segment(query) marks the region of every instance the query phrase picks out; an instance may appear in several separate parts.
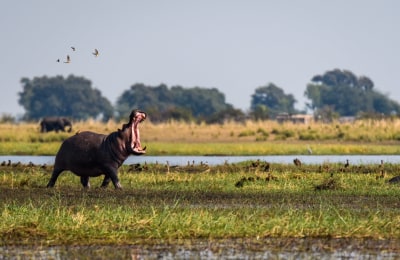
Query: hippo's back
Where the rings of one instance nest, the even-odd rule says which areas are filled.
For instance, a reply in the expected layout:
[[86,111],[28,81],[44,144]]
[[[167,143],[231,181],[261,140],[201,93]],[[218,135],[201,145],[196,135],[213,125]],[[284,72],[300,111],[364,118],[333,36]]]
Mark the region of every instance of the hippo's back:
[[94,167],[101,158],[101,146],[106,136],[106,135],[94,133],[95,132],[85,131],[76,134],[70,137],[63,142],[56,156],[55,163],[55,168],[62,168],[66,169],[71,170],[75,168],[87,168]]

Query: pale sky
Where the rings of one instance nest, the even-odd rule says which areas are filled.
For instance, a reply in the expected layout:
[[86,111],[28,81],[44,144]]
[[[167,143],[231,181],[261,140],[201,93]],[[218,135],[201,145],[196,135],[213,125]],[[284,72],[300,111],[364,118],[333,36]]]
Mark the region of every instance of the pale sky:
[[[73,0],[64,1],[52,0],[0,0],[0,47],[1,53],[0,72],[0,114],[20,115],[25,111],[18,103],[18,92],[23,91],[19,79],[46,76],[69,75],[82,76],[92,81],[92,86],[99,89],[114,105],[118,96],[136,82],[154,86],[162,83],[170,86],[217,88],[224,94],[228,103],[245,111],[250,107],[251,96],[258,87],[273,83],[284,90],[286,94],[293,94],[297,101],[296,107],[302,110],[305,106],[304,90],[313,76],[336,68],[349,70],[358,76],[368,76],[375,84],[375,89],[400,103],[400,90],[398,80],[400,69],[400,0],[338,0],[332,1],[310,0],[270,0],[202,0],[198,1],[182,0],[137,1]],[[96,58],[91,54],[96,47],[101,55]],[[63,64],[68,54],[72,57],[70,64]],[[71,46],[77,47],[74,53]]]

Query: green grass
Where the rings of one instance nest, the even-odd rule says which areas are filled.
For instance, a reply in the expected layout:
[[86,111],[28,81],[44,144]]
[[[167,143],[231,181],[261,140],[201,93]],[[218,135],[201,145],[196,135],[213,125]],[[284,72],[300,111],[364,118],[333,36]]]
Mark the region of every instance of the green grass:
[[[238,164],[229,164],[210,167],[203,165],[172,167],[160,164],[140,166],[140,171],[131,166],[123,166],[120,170],[120,177],[124,190],[95,188],[101,185],[102,178],[91,178],[92,189],[83,191],[78,177],[69,172],[62,173],[54,189],[45,189],[52,167],[43,168],[39,166],[0,166],[0,245],[24,244],[29,245],[96,245],[103,244],[120,245],[191,239],[222,239],[241,238],[256,241],[271,237],[286,238],[347,238],[400,239],[400,186],[387,184],[388,179],[399,174],[400,165],[396,164],[351,166],[347,168],[340,164],[306,165],[298,166],[272,163],[268,168],[266,162],[245,162]],[[307,154],[310,148],[314,155],[357,154],[400,154],[399,120],[387,121],[362,121],[351,124],[316,124],[308,125],[278,124],[274,122],[248,122],[244,124],[202,125],[175,123],[154,125],[146,121],[141,127],[142,144],[147,146],[148,155],[204,155],[209,154],[232,155],[294,155]],[[0,124],[0,154],[55,155],[63,140],[74,133],[39,133],[36,124]],[[112,122],[104,124],[89,121],[75,123],[74,130],[90,130],[101,133],[111,133],[122,126]]]
[[344,155],[348,154],[363,155],[391,155],[400,154],[400,146],[393,143],[386,144],[374,143],[356,143],[312,142],[296,141],[292,142],[272,141],[265,141],[261,142],[203,142],[199,143],[195,142],[186,143],[172,142],[144,142],[147,147],[147,155],[302,155],[309,154],[309,147],[314,155]]
[[[281,142],[277,141],[261,142],[239,142],[235,143],[225,142],[192,142],[188,143],[172,142],[150,142],[143,141],[143,145],[147,146],[147,155],[155,156],[166,155],[247,155],[304,155],[309,154],[308,148],[311,148],[313,155],[352,155],[396,155],[400,154],[400,146],[393,143],[386,144],[374,143],[344,143],[322,142],[304,142],[300,141],[292,142]],[[0,142],[0,155],[55,155],[60,147],[61,142],[32,143],[33,142]]]
[[[21,244],[63,245],[68,244],[113,244],[117,245],[143,243],[153,243],[157,241],[173,241],[183,239],[218,239],[243,238],[255,240],[270,237],[296,238],[304,237],[396,239],[400,239],[400,209],[399,204],[400,186],[387,184],[387,180],[398,173],[400,165],[370,165],[354,166],[346,168],[339,164],[294,166],[282,164],[270,165],[269,171],[264,171],[266,162],[246,162],[239,164],[232,164],[209,167],[204,165],[169,168],[165,165],[143,165],[141,171],[136,171],[129,166],[123,166],[119,173],[124,190],[95,188],[101,185],[102,178],[91,178],[92,189],[82,190],[78,177],[68,172],[62,173],[54,189],[45,188],[51,169],[43,169],[37,166],[0,167],[0,218],[0,240],[2,245]],[[327,182],[334,184],[323,189],[316,189]]]

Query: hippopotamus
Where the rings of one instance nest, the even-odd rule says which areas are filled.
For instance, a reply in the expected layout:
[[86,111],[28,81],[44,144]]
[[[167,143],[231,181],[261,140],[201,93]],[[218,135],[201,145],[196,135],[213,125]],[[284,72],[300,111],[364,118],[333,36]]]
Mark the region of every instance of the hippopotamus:
[[89,178],[98,176],[105,175],[101,187],[107,187],[111,179],[115,188],[122,188],[118,176],[118,169],[123,163],[129,155],[141,155],[145,153],[146,147],[142,148],[141,145],[138,125],[145,120],[147,116],[145,112],[138,110],[133,110],[129,117],[129,122],[121,127],[123,128],[108,135],[100,134],[88,131],[80,132],[66,139],[62,144],[56,155],[54,167],[51,177],[46,187],[53,187],[58,177],[63,171],[68,170],[79,176],[82,184],[84,188],[90,188]]
[[59,131],[65,132],[65,128],[68,127],[69,127],[68,132],[71,132],[72,130],[72,124],[70,120],[64,117],[44,117],[40,123],[40,131],[43,133],[55,130],[58,134],[58,130]]

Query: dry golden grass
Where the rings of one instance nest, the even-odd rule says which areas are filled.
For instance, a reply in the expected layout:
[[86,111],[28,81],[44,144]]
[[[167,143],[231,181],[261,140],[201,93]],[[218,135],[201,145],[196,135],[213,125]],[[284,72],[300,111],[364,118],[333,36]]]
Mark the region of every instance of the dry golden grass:
[[[228,122],[220,125],[214,125],[174,122],[155,124],[148,120],[140,125],[142,144],[150,148],[149,152],[153,155],[160,155],[164,154],[177,155],[225,154],[230,155],[283,154],[307,154],[310,149],[316,154],[400,154],[400,149],[398,145],[400,141],[400,118],[390,120],[362,120],[351,123],[338,123],[325,124],[321,123],[301,124],[286,123],[280,124],[275,121],[247,121],[243,123]],[[121,128],[125,122],[117,122],[111,121],[104,123],[93,120],[74,122],[72,133],[39,133],[39,123],[0,124],[0,154],[55,154],[61,142],[77,132],[87,130],[107,134]]]
[[142,137],[149,141],[174,142],[228,142],[277,141],[332,141],[365,142],[400,141],[400,120],[367,120],[357,121],[353,123],[339,123],[325,124],[321,123],[301,124],[286,123],[280,124],[275,121],[270,120],[268,121],[248,121],[242,124],[238,123],[230,122],[220,125],[192,124],[177,122],[154,124],[150,122],[146,122],[140,127],[144,134]]
[[[261,141],[300,140],[311,141],[315,140],[320,141],[325,141],[330,140],[372,142],[391,141],[400,141],[400,119],[393,119],[391,120],[360,120],[353,123],[336,123],[326,124],[322,123],[300,124],[286,123],[280,124],[276,121],[247,121],[243,123],[228,122],[222,125],[216,124],[212,125],[178,122],[174,121],[166,123],[154,124],[148,120],[141,125],[142,137],[148,141],[173,142],[238,142]],[[1,141],[34,141],[38,139],[54,135],[54,132],[43,134],[39,133],[39,123],[28,123],[12,124],[6,123],[0,125],[0,135]],[[88,130],[106,134],[121,128],[124,122],[119,122],[111,121],[104,123],[92,120],[74,122],[72,134],[78,131],[84,131]],[[64,135],[68,136],[72,133],[59,133],[58,135]]]

